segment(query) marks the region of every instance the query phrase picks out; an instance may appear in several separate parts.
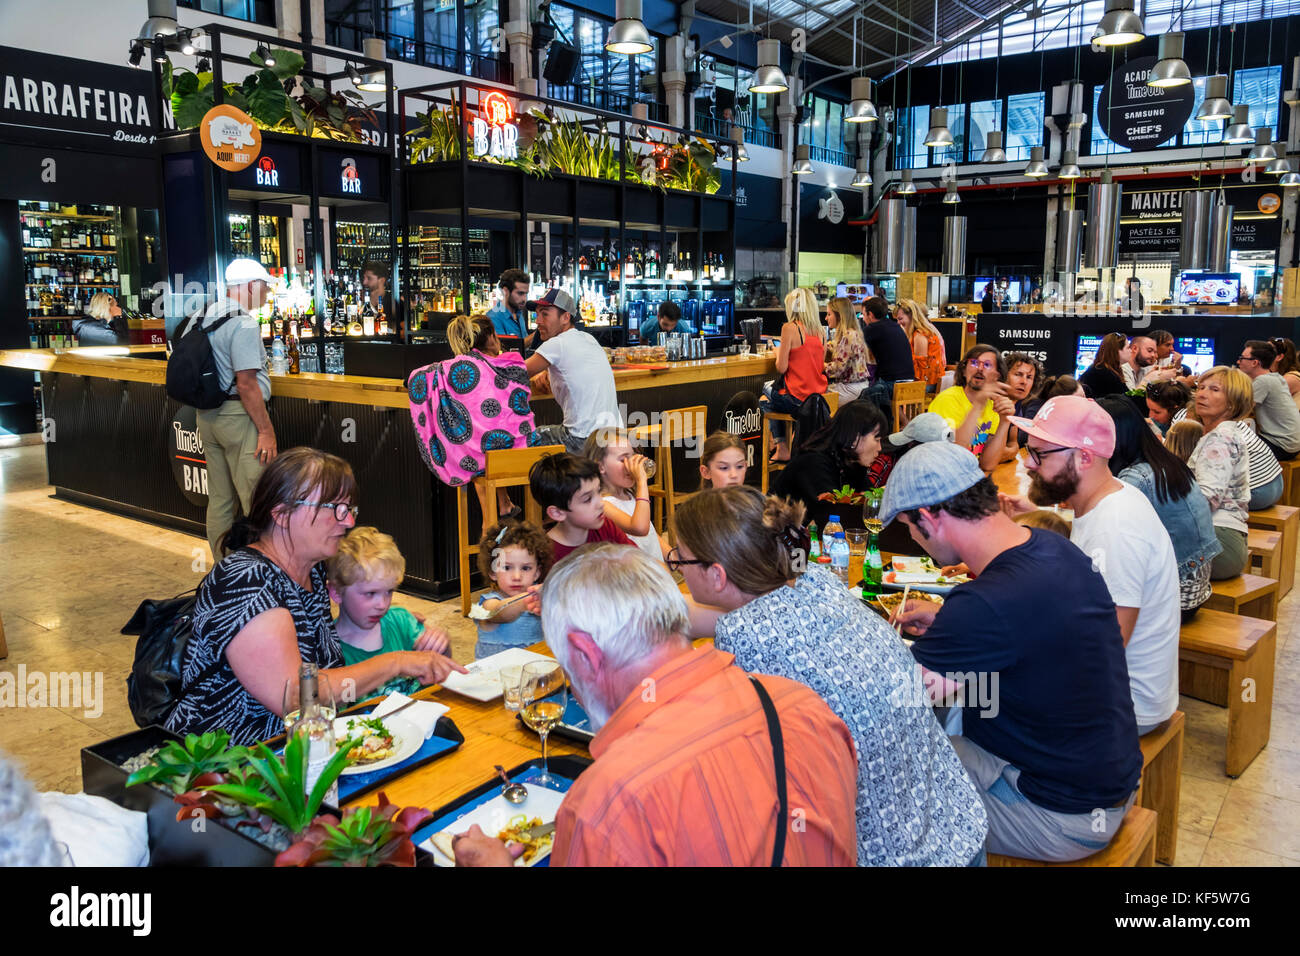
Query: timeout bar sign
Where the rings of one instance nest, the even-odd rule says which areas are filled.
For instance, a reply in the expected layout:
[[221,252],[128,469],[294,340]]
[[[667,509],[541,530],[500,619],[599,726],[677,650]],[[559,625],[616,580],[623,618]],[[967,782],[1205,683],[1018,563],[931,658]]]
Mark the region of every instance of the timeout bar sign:
[[492,91],[482,96],[480,104],[480,115],[472,120],[473,145],[475,154],[501,160],[509,160],[518,158],[518,127],[513,122],[513,115],[509,101],[504,94],[498,91]]

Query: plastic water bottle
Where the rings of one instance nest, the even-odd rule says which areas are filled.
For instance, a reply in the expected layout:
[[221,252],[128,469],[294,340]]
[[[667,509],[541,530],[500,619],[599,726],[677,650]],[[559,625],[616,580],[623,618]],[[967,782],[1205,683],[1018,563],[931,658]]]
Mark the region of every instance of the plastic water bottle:
[[840,522],[840,516],[837,514],[832,514],[828,516],[828,520],[822,531],[823,539],[828,547],[837,532],[842,532],[845,530]]
[[849,586],[849,567],[850,551],[844,531],[836,531],[829,547],[832,569],[836,575],[845,586]]
[[283,375],[288,373],[288,356],[286,347],[282,338],[277,335],[273,341],[271,351],[271,370],[273,374]]

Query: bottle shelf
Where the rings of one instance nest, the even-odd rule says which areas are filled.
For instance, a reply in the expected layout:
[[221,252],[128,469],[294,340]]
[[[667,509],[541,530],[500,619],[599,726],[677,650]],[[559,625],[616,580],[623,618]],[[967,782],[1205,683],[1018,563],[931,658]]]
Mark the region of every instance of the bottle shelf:
[[64,221],[109,222],[113,220],[113,216],[109,215],[89,214],[64,214],[38,210],[22,209],[19,216],[43,219],[53,219]]
[[[69,249],[50,247],[23,247],[23,253],[38,253],[64,255],[105,256],[116,256],[116,249]],[[47,263],[32,263],[36,265],[43,265]]]

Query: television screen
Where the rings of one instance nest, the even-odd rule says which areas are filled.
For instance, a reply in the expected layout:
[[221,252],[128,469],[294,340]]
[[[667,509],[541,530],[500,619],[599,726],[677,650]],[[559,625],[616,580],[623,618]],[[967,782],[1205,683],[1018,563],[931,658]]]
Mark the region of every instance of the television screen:
[[1184,305],[1199,304],[1236,305],[1240,292],[1240,274],[1221,274],[1186,272],[1180,274],[1177,302]]
[[1215,338],[1197,338],[1181,337],[1175,339],[1175,351],[1183,356],[1183,364],[1188,366],[1194,375],[1199,375],[1215,366]]
[[[987,286],[991,283],[1000,283],[1005,280],[998,280],[987,277],[980,277],[975,280],[973,290],[973,301],[978,303],[982,301]],[[1017,280],[1006,280],[1007,284],[1005,289],[1008,299],[1007,304],[1021,304],[1021,282]]]
[[875,295],[875,286],[871,283],[848,284],[844,283],[837,283],[837,296],[846,297],[855,302],[860,303]]
[[1078,335],[1077,340],[1075,375],[1076,379],[1082,375],[1084,371],[1092,365],[1097,352],[1104,337],[1103,335]]

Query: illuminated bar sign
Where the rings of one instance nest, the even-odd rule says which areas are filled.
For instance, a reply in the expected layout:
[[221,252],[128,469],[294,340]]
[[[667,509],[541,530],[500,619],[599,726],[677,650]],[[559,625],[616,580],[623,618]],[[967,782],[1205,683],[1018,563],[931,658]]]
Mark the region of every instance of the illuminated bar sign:
[[471,121],[475,154],[501,160],[517,159],[518,155],[518,128],[513,122],[513,114],[508,98],[499,91],[492,91],[482,96],[480,103],[480,115]]
[[381,201],[385,198],[387,177],[383,174],[381,158],[373,153],[356,150],[335,150],[319,149],[317,165],[319,195],[327,197]]

